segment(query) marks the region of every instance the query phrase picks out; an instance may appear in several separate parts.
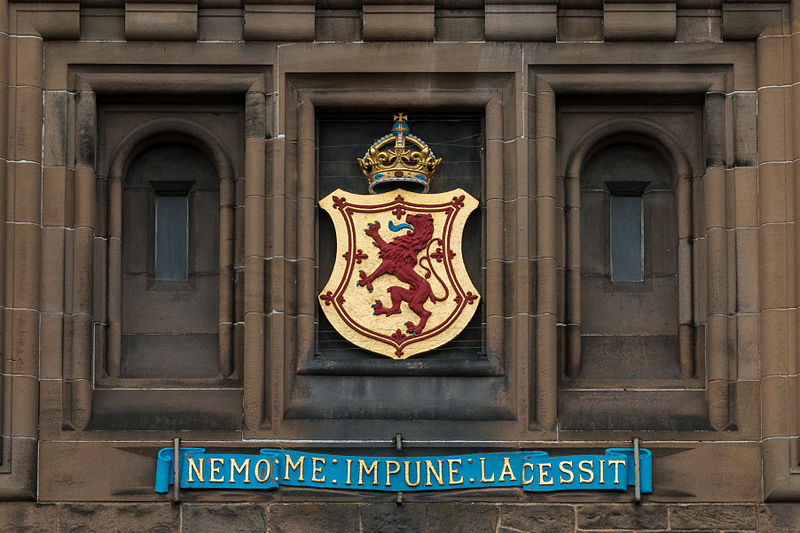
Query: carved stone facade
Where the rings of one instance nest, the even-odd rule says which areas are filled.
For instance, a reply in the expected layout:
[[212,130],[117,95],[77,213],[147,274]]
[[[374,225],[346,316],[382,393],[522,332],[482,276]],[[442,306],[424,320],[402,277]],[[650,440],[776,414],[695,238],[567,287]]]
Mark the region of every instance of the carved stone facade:
[[[0,529],[359,531],[800,531],[800,229],[800,1],[679,0],[652,2],[605,0],[343,0],[4,2],[0,8],[0,412]],[[368,187],[354,159],[389,128],[398,110],[445,162],[431,192],[462,188],[480,201],[464,240],[465,265],[482,299],[466,331],[441,349],[402,361],[375,356],[343,342],[321,313],[317,296],[332,268],[334,229],[317,202],[338,187],[366,195]],[[391,454],[400,433],[406,455],[537,449],[556,454],[628,445],[635,436],[654,454],[654,492],[638,507],[627,493],[527,493],[509,488],[402,494],[284,488],[274,491],[184,491],[179,506],[153,491],[156,452],[179,437],[184,445],[230,450],[291,447],[330,453]],[[169,220],[184,223],[181,258],[158,256],[158,243]]]

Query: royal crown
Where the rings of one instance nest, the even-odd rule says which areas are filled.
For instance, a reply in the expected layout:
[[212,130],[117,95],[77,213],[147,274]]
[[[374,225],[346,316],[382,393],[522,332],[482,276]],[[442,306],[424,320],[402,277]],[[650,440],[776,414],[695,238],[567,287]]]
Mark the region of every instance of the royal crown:
[[358,158],[359,166],[367,178],[370,193],[374,193],[376,187],[383,188],[382,184],[396,185],[401,183],[412,184],[422,188],[422,192],[428,192],[431,179],[442,163],[442,158],[436,158],[427,144],[416,136],[412,135],[406,122],[407,118],[402,112],[394,116],[394,124],[391,133],[379,139],[368,149],[363,158]]

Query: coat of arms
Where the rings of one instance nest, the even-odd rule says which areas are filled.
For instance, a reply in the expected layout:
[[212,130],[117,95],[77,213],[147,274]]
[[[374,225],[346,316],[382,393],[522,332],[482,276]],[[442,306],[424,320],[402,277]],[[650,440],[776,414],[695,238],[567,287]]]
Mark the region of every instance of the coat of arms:
[[319,296],[322,309],[333,326],[344,337],[361,348],[397,359],[402,359],[442,346],[460,333],[476,312],[479,296],[466,271],[461,252],[462,232],[468,216],[478,205],[478,201],[461,189],[435,194],[426,194],[431,178],[441,164],[424,142],[411,134],[403,114],[398,114],[391,134],[378,140],[359,161],[372,193],[386,186],[411,184],[423,189],[422,193],[399,189],[379,194],[359,195],[337,190],[320,201],[320,206],[332,217],[337,237],[337,256],[330,279]]

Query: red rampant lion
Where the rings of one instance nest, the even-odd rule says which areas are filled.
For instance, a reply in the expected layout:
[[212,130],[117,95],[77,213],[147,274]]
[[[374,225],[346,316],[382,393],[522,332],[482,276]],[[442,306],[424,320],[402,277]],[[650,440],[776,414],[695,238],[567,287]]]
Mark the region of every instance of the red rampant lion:
[[[414,335],[420,335],[432,313],[423,306],[429,299],[434,303],[444,300],[447,296],[440,298],[434,295],[429,282],[413,269],[418,263],[417,254],[427,248],[432,238],[434,229],[432,216],[428,214],[411,214],[406,217],[406,222],[414,229],[388,243],[377,233],[381,226],[378,221],[371,223],[365,231],[373,240],[373,244],[379,249],[379,256],[382,262],[371,275],[366,275],[363,270],[359,272],[360,278],[356,285],[365,287],[372,293],[373,281],[384,274],[394,275],[400,281],[408,284],[409,288],[393,286],[386,290],[391,294],[392,307],[387,307],[378,299],[372,307],[375,315],[383,314],[389,316],[399,313],[402,302],[406,302],[411,310],[419,316],[420,320],[418,324],[406,322],[407,332]],[[428,272],[425,277],[430,277],[430,271],[423,266]]]

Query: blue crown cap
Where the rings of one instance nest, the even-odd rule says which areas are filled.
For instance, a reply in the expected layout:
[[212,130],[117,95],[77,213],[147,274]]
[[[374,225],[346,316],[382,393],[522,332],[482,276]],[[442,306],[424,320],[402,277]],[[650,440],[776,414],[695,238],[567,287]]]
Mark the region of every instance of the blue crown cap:
[[394,116],[395,121],[392,129],[392,133],[398,133],[407,134],[411,131],[406,122],[407,116],[402,113],[398,113],[400,114]]

